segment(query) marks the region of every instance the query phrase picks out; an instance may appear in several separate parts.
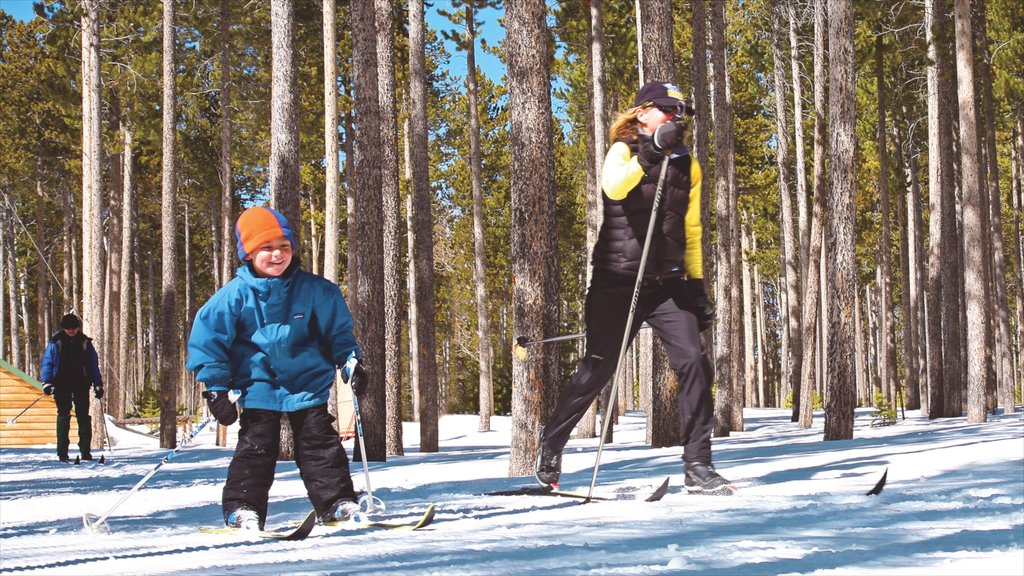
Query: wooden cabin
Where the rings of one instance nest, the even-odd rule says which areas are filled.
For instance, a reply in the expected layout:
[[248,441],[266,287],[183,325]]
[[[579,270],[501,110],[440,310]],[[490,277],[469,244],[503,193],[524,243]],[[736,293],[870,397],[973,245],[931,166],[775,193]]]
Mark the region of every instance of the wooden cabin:
[[[41,398],[43,383],[19,370],[5,361],[0,360],[0,447],[23,447],[56,443],[56,422],[57,412],[55,402],[52,397],[46,396]],[[78,441],[77,421],[72,412],[70,437],[73,443]],[[36,403],[20,416],[14,424],[8,424],[9,420],[15,417],[36,400]]]

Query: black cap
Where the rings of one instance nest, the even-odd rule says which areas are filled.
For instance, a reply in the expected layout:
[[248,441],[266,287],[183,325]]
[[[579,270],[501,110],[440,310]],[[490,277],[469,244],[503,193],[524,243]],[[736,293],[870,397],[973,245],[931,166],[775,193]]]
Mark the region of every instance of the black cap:
[[645,104],[650,103],[661,106],[674,106],[678,108],[678,115],[684,114],[693,115],[694,111],[692,107],[686,103],[684,94],[678,86],[672,83],[656,81],[647,83],[641,87],[636,96],[634,103],[634,107],[639,107]]
[[61,324],[62,329],[74,329],[81,328],[82,324],[81,319],[77,315],[73,314],[67,314],[62,317]]

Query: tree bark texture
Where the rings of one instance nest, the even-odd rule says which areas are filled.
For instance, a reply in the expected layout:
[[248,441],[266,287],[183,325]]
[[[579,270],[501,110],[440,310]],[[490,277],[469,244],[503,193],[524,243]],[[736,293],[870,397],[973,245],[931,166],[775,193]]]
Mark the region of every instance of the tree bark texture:
[[161,419],[161,448],[173,448],[176,444],[176,426],[177,392],[180,369],[180,322],[178,314],[177,295],[178,268],[177,263],[177,179],[176,136],[177,85],[176,81],[175,8],[173,0],[165,0],[163,14],[163,91],[162,112],[163,132],[162,147],[161,260],[160,341],[159,352],[160,370],[159,374]]
[[416,404],[416,411],[420,424],[420,451],[435,453],[438,449],[438,383],[435,328],[433,226],[428,157],[428,134],[426,120],[426,83],[424,9],[422,0],[409,0],[409,55],[411,118],[410,122],[412,179],[411,186],[413,200],[410,206],[410,216],[414,229],[413,247],[409,259],[414,262],[415,270],[411,282],[415,282],[410,314],[415,313],[415,319],[410,319],[410,341],[414,342],[415,370],[412,382]]
[[981,198],[980,165],[975,102],[974,73],[970,0],[954,0],[959,117],[962,207],[963,214],[964,280],[966,315],[967,320],[968,422],[979,423],[987,421],[985,399],[988,381],[986,341],[986,302],[984,238],[984,226],[982,211],[987,209]]
[[[557,248],[554,213],[555,203],[551,100],[548,61],[549,38],[546,23],[547,6],[543,0],[509,0],[506,4],[506,31],[512,159],[511,189],[512,207],[512,260],[514,334],[539,333],[542,338],[557,334],[559,313],[558,294]],[[557,345],[543,345],[534,348],[526,361],[514,360],[512,399],[512,443],[509,474],[515,476],[533,474],[539,425],[553,408],[558,378]]]
[[853,308],[856,285],[854,254],[854,185],[855,77],[853,46],[853,8],[851,0],[832,0],[829,4],[829,42],[830,66],[829,89],[830,125],[830,188],[828,201],[829,273],[832,283],[829,311],[828,368],[830,378],[825,407],[825,440],[852,439],[855,401],[855,377],[852,353],[854,339]]
[[299,170],[299,127],[298,123],[295,57],[294,45],[295,39],[295,21],[294,0],[271,0],[272,75],[271,98],[271,150],[269,168],[270,205],[279,211],[287,218],[300,245],[302,236],[300,175]]
[[363,361],[369,376],[369,383],[360,403],[367,460],[386,461],[385,327],[382,312],[385,304],[384,291],[383,249],[382,176],[385,169],[380,160],[382,122],[379,99],[376,21],[372,3],[355,1],[351,6],[352,12],[353,68],[355,125],[354,158],[351,185],[357,210],[353,241],[355,248],[356,289],[358,306],[354,312],[355,328],[363,353]]
[[401,215],[398,179],[397,134],[394,51],[394,23],[393,2],[389,0],[375,0],[379,100],[381,113],[379,159],[382,172],[384,292],[384,370],[386,394],[386,449],[388,455],[402,455],[402,369],[400,356],[402,327],[401,302]]

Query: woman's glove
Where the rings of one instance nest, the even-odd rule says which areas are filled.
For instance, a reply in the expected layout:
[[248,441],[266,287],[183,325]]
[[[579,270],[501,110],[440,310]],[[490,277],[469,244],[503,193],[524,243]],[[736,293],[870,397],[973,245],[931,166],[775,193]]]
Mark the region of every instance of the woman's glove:
[[207,389],[202,395],[206,399],[208,407],[211,413],[221,425],[228,426],[234,423],[238,418],[238,414],[236,406],[230,398],[228,391],[218,390],[211,391]]
[[683,141],[683,129],[681,125],[673,121],[669,121],[661,125],[656,129],[652,140],[654,147],[658,152],[663,153],[670,152],[679,146]]

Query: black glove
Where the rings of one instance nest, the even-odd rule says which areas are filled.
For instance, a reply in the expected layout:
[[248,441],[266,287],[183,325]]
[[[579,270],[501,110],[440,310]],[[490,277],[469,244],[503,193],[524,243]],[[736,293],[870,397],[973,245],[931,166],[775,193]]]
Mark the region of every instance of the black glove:
[[102,399],[104,394],[104,390],[102,385],[98,385],[94,386],[94,395],[96,399]]
[[655,147],[651,136],[646,134],[638,134],[638,162],[648,176],[657,177],[657,171],[665,155]]
[[368,384],[368,376],[362,364],[362,363],[360,358],[357,362],[349,379],[349,383],[352,387],[353,393],[357,396],[362,396],[366,389]]
[[234,423],[238,418],[238,414],[236,406],[231,400],[228,392],[221,390],[209,391],[203,391],[203,396],[206,400],[210,411],[221,425],[228,426]]
[[652,141],[654,148],[660,153],[670,152],[683,143],[683,127],[679,124],[673,121],[669,121],[659,126],[655,131]]
[[55,384],[52,382],[46,382],[43,387],[43,391],[45,395],[53,396],[55,389]]
[[691,310],[696,317],[699,332],[703,332],[711,327],[715,319],[715,311],[710,303],[703,279],[688,279],[686,283],[689,293]]

